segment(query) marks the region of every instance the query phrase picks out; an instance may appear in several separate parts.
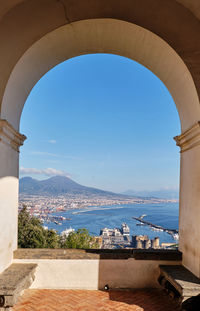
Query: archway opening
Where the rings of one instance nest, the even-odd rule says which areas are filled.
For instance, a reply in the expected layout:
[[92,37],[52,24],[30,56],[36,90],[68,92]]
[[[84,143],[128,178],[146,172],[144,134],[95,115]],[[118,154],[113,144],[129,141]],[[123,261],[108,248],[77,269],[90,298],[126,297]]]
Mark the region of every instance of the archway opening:
[[[1,221],[2,225],[5,229],[5,234],[1,239],[4,243],[4,236],[6,246],[3,252],[1,270],[12,260],[12,251],[16,248],[18,173],[18,156],[17,152],[25,137],[18,134],[20,117],[26,99],[34,85],[45,73],[56,65],[75,56],[91,53],[110,53],[124,56],[137,61],[147,67],[161,79],[171,93],[179,113],[182,134],[176,140],[181,149],[181,153],[180,204],[180,249],[183,253],[183,264],[199,276],[199,258],[200,251],[198,246],[199,236],[199,227],[192,224],[198,223],[199,193],[198,185],[199,173],[199,128],[200,110],[198,94],[191,73],[184,62],[185,57],[180,58],[174,45],[170,46],[170,40],[164,41],[164,36],[160,37],[148,30],[137,25],[120,20],[108,18],[98,19],[82,20],[57,28],[53,26],[49,33],[39,38],[33,37],[31,42],[22,48],[4,76],[1,109],[1,117],[2,133],[8,140],[11,150],[3,145],[0,156],[2,165],[1,172],[1,189],[5,189],[1,195],[3,205]],[[7,209],[12,216],[7,222],[4,213]],[[191,226],[193,229],[195,243],[191,242],[190,234]],[[8,189],[12,196],[8,195]]]
[[[127,58],[114,55],[102,54],[95,54],[73,58],[57,66],[50,71],[37,83],[27,100],[22,116],[21,131],[27,134],[28,140],[22,150],[20,170],[21,176],[30,176],[20,180],[20,208],[26,203],[30,213],[44,221],[44,226],[56,230],[60,233],[71,228],[75,230],[82,228],[88,229],[90,234],[104,241],[98,247],[108,248],[127,247],[135,247],[132,236],[141,236],[141,240],[146,236],[151,240],[158,236],[160,240],[160,247],[168,247],[177,243],[173,236],[173,232],[168,233],[155,227],[139,226],[140,222],[132,217],[138,217],[144,214],[148,215],[145,219],[158,226],[178,230],[178,197],[179,175],[179,154],[172,138],[180,130],[179,119],[172,97],[162,82],[146,68]],[[130,229],[129,240],[122,239],[121,223],[127,223]],[[115,236],[108,241],[103,236],[106,232],[105,228],[110,228]],[[74,184],[69,184],[71,179],[82,185],[91,188],[81,188]],[[149,248],[153,246],[146,243],[144,247]],[[104,190],[95,192],[92,188]],[[115,232],[114,228],[121,229]]]

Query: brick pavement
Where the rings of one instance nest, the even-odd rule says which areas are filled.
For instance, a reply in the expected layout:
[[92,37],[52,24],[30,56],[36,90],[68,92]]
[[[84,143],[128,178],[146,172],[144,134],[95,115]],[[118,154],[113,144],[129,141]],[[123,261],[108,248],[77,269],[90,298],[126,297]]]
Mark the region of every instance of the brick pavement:
[[163,292],[156,290],[145,290],[123,291],[110,291],[106,292],[102,291],[84,290],[26,290],[13,309],[13,311],[177,311],[179,310],[173,301],[170,301],[168,297]]

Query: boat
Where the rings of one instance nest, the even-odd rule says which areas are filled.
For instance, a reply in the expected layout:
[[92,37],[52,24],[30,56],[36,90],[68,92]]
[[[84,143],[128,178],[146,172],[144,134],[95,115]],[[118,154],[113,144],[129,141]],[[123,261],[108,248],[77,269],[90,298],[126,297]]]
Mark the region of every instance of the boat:
[[138,218],[142,220],[142,219],[148,215],[144,214],[138,217]]
[[179,240],[179,235],[180,234],[176,233],[172,235],[175,240]]

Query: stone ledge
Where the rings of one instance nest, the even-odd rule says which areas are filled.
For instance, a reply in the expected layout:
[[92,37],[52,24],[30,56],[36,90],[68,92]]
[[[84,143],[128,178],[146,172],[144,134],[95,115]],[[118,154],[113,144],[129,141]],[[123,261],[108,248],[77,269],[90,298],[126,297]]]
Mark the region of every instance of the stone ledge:
[[160,274],[159,283],[165,288],[169,282],[180,295],[182,301],[193,296],[199,295],[200,293],[200,279],[198,278],[192,273],[184,267],[175,265],[171,266],[164,265],[160,265]]
[[0,311],[2,307],[3,309],[1,310],[9,310],[8,308],[13,306],[17,301],[18,296],[22,293],[23,290],[28,288],[32,283],[34,279],[34,273],[37,266],[36,264],[12,264],[12,265],[5,270],[5,271],[0,274]]
[[14,252],[14,259],[47,259],[51,260],[60,259],[76,259],[74,260],[81,259],[97,259],[101,260],[105,259],[116,260],[122,260],[132,258],[136,260],[141,260],[180,261],[182,260],[182,253],[178,251],[174,250],[152,250],[130,249],[115,249],[111,250],[107,249],[90,249],[86,250],[78,249],[19,249]]
[[176,250],[165,250],[161,249],[156,250],[152,249],[148,250],[136,249],[138,250],[133,250],[133,254],[135,259],[138,260],[148,260],[167,261],[182,261],[182,254],[180,251]]

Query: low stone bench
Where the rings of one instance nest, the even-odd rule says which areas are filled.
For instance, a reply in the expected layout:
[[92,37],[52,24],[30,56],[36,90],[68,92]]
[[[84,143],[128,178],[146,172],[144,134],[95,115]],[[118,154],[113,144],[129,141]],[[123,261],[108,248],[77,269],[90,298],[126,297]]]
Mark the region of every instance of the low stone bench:
[[[159,266],[160,270],[160,276],[158,280],[162,287],[167,290],[170,295],[174,298],[178,298],[181,305],[185,300],[186,300],[192,297],[196,296],[200,294],[200,279],[198,278],[188,270],[184,267],[180,265],[161,265]],[[200,306],[199,309],[200,311]]]
[[18,295],[22,294],[23,290],[29,287],[32,283],[34,279],[34,275],[37,265],[38,264],[13,264],[0,274],[0,310],[10,310],[9,308],[13,306],[17,301]]

